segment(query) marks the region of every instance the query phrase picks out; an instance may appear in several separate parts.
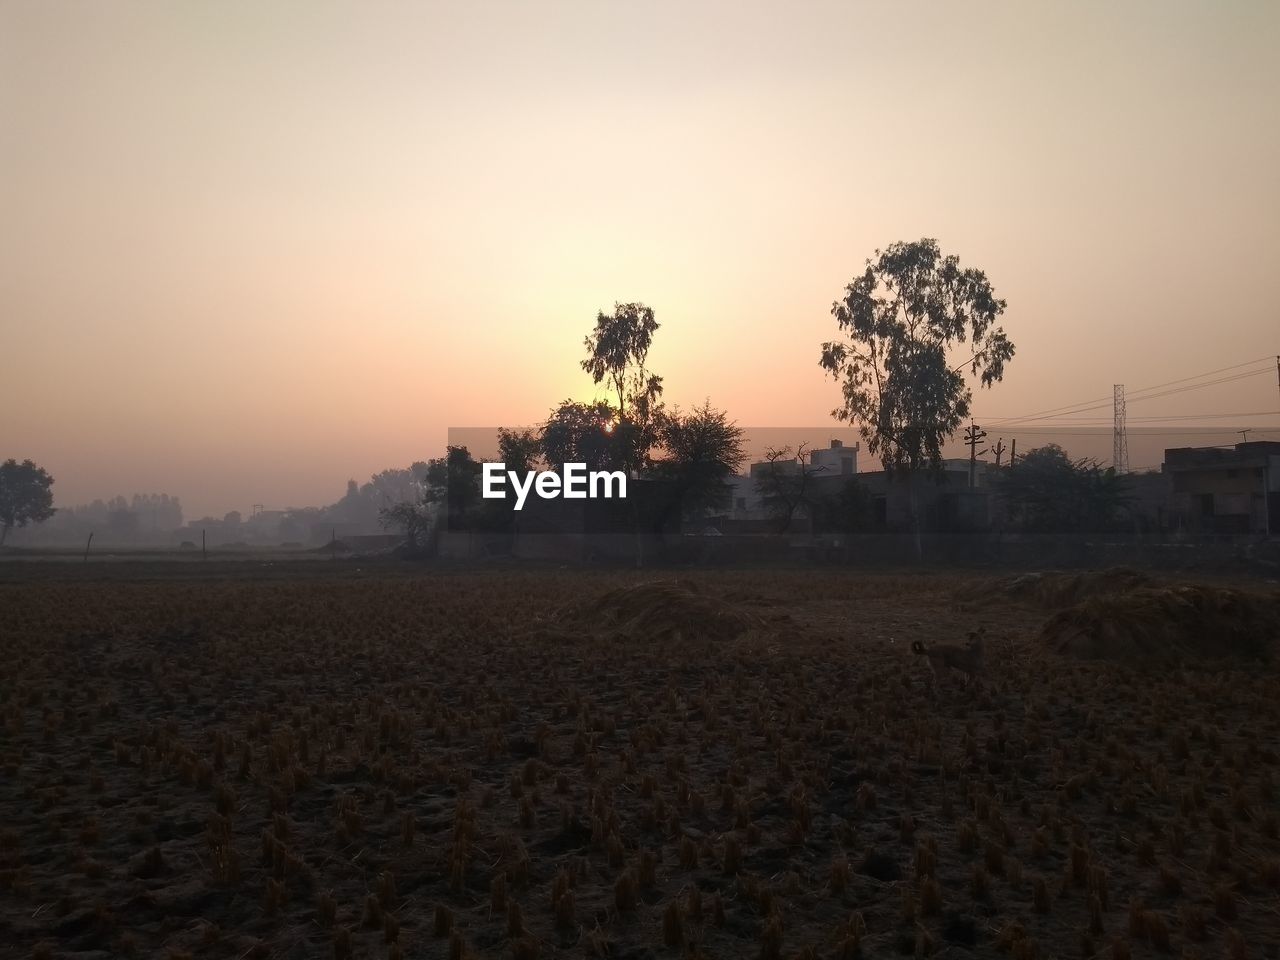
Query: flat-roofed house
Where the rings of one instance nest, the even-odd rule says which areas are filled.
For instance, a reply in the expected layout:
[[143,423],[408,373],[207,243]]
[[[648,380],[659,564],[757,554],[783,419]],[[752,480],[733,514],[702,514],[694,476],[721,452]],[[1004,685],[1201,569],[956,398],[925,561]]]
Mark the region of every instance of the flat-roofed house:
[[1174,448],[1165,450],[1163,470],[1170,478],[1171,515],[1172,525],[1194,533],[1215,534],[1267,534],[1280,532],[1280,441],[1254,441],[1239,443],[1230,448]]

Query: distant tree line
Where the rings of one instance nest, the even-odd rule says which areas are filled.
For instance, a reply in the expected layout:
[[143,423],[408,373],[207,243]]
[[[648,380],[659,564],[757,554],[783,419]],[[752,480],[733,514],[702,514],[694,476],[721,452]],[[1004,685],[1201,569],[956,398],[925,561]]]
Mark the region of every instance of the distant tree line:
[[[28,460],[23,465],[10,460],[0,470],[0,544],[11,528],[33,523],[45,525],[39,539],[45,542],[81,542],[91,532],[112,543],[134,543],[166,537],[183,524],[183,512],[179,498],[163,494],[134,494],[130,497],[119,496],[55,510],[52,506],[52,477]],[[28,503],[25,519],[21,510],[9,517],[5,517],[13,503]],[[15,464],[15,469],[4,470],[9,464]]]
[[64,509],[64,523],[95,529],[117,542],[132,540],[151,533],[167,533],[182,527],[184,519],[180,498],[166,494],[135,494],[128,498],[116,496],[107,500],[97,499],[90,503]]

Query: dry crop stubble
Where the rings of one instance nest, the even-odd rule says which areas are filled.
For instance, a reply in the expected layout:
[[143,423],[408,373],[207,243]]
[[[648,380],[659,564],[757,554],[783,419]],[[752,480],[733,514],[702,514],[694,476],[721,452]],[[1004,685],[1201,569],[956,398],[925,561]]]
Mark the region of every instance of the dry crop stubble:
[[[909,642],[952,643],[982,623],[952,609],[958,579],[812,572],[708,573],[655,589],[653,575],[504,572],[408,578],[37,582],[1,585],[1,746],[0,921],[24,953],[84,951],[241,957],[302,943],[315,956],[544,956],[661,951],[713,957],[968,953],[987,956],[1068,955],[1087,941],[1098,951],[1143,957],[1164,950],[1255,956],[1276,939],[1280,854],[1274,813],[1280,720],[1270,667],[1155,671],[1056,656],[1037,639],[1046,611],[1014,597],[1002,606],[978,689],[929,692]],[[625,605],[643,596],[681,596],[734,627],[675,638],[668,619]],[[623,613],[595,624],[583,612],[612,606]]]

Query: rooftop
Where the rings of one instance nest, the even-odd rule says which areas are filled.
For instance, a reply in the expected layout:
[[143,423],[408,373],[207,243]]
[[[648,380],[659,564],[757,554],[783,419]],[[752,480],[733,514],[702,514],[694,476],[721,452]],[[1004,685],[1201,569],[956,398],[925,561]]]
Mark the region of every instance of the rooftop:
[[1170,469],[1185,469],[1250,466],[1262,466],[1268,456],[1280,456],[1280,441],[1252,441],[1235,444],[1233,448],[1211,447],[1166,448],[1164,455],[1165,466]]

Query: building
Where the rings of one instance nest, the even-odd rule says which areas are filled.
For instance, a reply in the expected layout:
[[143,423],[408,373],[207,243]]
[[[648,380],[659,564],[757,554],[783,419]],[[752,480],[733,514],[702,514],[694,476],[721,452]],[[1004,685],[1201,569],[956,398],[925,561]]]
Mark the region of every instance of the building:
[[970,488],[970,462],[968,458],[944,459],[941,472],[923,471],[911,476],[877,471],[860,474],[857,478],[867,490],[871,499],[872,521],[877,530],[906,532],[914,529],[917,513],[923,532],[968,532],[987,529],[991,521],[990,497],[985,480],[990,464],[980,460],[976,462],[975,488]]
[[[971,462],[968,457],[962,458],[943,458],[942,467],[944,472],[952,482],[959,482],[958,478],[951,475],[963,474],[965,487],[969,486],[969,474]],[[988,461],[976,458],[972,463],[973,469],[973,488],[988,486],[991,472],[996,469],[994,464]]]
[[839,439],[832,439],[828,448],[809,451],[810,470],[820,470],[825,474],[853,475],[857,473],[857,456],[861,445],[856,443],[851,447],[845,446]]
[[1269,534],[1280,531],[1280,441],[1255,441],[1235,444],[1233,448],[1174,448],[1165,450],[1163,471],[1170,479],[1170,518],[1172,527],[1193,533],[1216,534]]
[[[767,525],[771,519],[757,485],[761,476],[772,473],[787,477],[801,478],[807,474],[806,485],[821,479],[829,481],[834,477],[849,477],[857,475],[857,456],[861,445],[846,446],[839,439],[832,439],[829,447],[809,450],[807,463],[796,457],[773,461],[765,460],[752,463],[747,475],[735,475],[726,481],[730,489],[730,504],[725,512],[728,518],[740,521],[751,521]],[[797,512],[796,521],[808,521],[807,512],[802,506]]]
[[992,519],[988,484],[994,465],[981,459],[976,462],[974,489],[970,488],[970,462],[967,458],[945,459],[940,473],[924,471],[910,478],[881,471],[858,473],[856,469],[858,446],[847,447],[834,440],[829,448],[813,451],[806,465],[797,459],[753,463],[748,475],[729,478],[733,504],[718,521],[722,532],[775,533],[779,524],[767,509],[756,484],[759,476],[773,469],[785,476],[799,477],[803,468],[807,473],[802,501],[787,528],[791,534],[807,534],[815,529],[809,504],[823,504],[839,498],[845,485],[854,480],[867,491],[871,511],[870,528],[882,532],[913,531],[917,511],[922,529],[934,532],[959,532],[985,529]]

